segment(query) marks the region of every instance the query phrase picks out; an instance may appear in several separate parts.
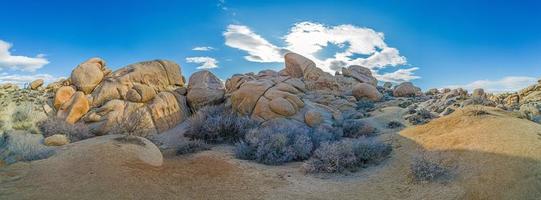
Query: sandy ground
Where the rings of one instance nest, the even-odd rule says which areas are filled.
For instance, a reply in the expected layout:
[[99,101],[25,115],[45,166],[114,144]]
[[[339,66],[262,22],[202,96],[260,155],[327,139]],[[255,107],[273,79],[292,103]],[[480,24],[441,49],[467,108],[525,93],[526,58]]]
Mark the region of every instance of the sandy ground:
[[[355,173],[340,175],[305,175],[300,170],[301,163],[292,163],[282,166],[267,166],[235,159],[230,146],[218,146],[209,151],[183,156],[165,155],[162,166],[155,167],[140,159],[141,149],[130,144],[112,144],[102,137],[68,145],[61,153],[49,159],[26,163],[20,163],[0,168],[0,199],[541,199],[541,125],[525,120],[512,117],[503,112],[486,108],[490,114],[479,116],[470,116],[465,112],[459,111],[449,116],[438,119],[426,125],[408,128],[397,134],[388,129],[379,137],[395,147],[391,157],[378,165],[362,169]],[[452,167],[453,176],[450,180],[428,183],[417,183],[412,181],[409,168],[412,156],[420,151],[429,151]],[[380,110],[376,117],[391,119],[400,113],[399,109]],[[175,138],[172,132],[167,138]],[[153,156],[150,161],[158,159]]]

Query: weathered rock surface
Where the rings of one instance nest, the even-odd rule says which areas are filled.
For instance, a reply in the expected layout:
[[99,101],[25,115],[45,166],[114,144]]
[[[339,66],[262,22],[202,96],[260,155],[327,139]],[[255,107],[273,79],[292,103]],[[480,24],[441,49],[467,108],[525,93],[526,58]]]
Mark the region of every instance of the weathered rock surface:
[[415,86],[410,82],[404,82],[395,87],[393,94],[396,97],[408,97],[419,96],[423,93],[421,93],[421,89]]
[[355,65],[353,65],[346,68],[342,68],[342,74],[347,77],[351,77],[362,83],[366,83],[375,86],[377,85],[377,79],[373,77],[371,72],[370,69],[361,66]]
[[78,121],[81,117],[89,111],[90,107],[88,100],[83,92],[79,91],[73,94],[69,101],[65,102],[59,109],[57,113],[57,117],[64,119],[69,123],[73,124]]
[[86,94],[90,94],[94,89],[103,79],[106,74],[104,74],[108,71],[105,67],[105,62],[100,58],[92,58],[80,64],[72,71],[71,76],[71,80],[73,84],[78,90],[83,92]]
[[33,81],[30,83],[30,89],[32,90],[36,90],[44,84],[44,80],[42,79],[38,79]]
[[54,106],[57,110],[66,102],[70,100],[73,95],[76,91],[73,87],[69,86],[62,86],[64,87],[60,87],[57,91],[54,98]]
[[44,145],[49,146],[60,146],[64,145],[69,144],[70,141],[69,140],[65,135],[60,134],[57,134],[50,136],[44,139]]
[[225,91],[225,87],[222,81],[217,77],[209,71],[203,70],[193,74],[189,79],[188,92],[187,99],[189,104],[192,109],[197,110],[202,107],[219,103],[224,101],[224,97]]
[[365,98],[373,101],[377,101],[381,100],[383,96],[377,89],[377,88],[372,85],[368,83],[360,83],[356,85],[355,85],[352,90],[353,96],[354,96],[358,99],[362,99]]

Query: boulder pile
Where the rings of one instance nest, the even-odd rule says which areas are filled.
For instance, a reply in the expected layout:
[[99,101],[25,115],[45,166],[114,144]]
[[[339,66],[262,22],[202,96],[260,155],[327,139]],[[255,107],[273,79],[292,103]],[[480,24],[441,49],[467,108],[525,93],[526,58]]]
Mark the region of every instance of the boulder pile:
[[54,97],[49,104],[56,110],[56,115],[70,123],[85,122],[94,134],[99,135],[115,132],[118,124],[135,119],[146,121],[148,125],[137,129],[142,136],[159,133],[172,128],[185,120],[193,113],[205,106],[224,103],[239,114],[249,116],[253,119],[262,123],[280,120],[307,125],[311,127],[333,127],[343,119],[342,113],[355,112],[358,100],[383,101],[388,98],[422,96],[421,90],[410,83],[403,83],[393,89],[391,83],[386,83],[383,87],[377,86],[378,81],[372,74],[370,69],[356,65],[342,68],[337,74],[332,75],[318,68],[314,62],[296,53],[287,53],[284,58],[286,68],[280,71],[264,70],[257,73],[235,74],[224,82],[209,71],[204,70],[192,74],[187,84],[178,64],[165,60],[157,60],[135,63],[114,71],[110,70],[101,58],[92,58],[80,64],[73,70],[69,79],[49,84],[46,89],[54,92]]

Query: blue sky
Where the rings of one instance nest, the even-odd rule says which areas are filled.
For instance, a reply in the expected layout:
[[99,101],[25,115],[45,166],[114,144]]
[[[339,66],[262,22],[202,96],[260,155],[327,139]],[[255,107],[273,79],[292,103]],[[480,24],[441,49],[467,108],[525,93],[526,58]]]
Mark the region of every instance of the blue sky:
[[315,0],[299,1],[284,0],[264,1],[219,0],[181,1],[32,1],[28,0],[10,1],[0,0],[0,82],[12,81],[23,82],[33,78],[40,77],[52,80],[58,77],[69,76],[71,69],[88,58],[98,56],[106,60],[109,67],[115,69],[139,61],[161,58],[175,61],[181,65],[184,75],[188,76],[203,65],[224,80],[235,73],[254,72],[265,69],[282,69],[281,54],[288,51],[295,51],[313,59],[326,71],[332,72],[335,67],[351,64],[361,64],[371,68],[380,80],[400,81],[409,80],[425,89],[434,87],[459,86],[469,88],[484,87],[492,91],[504,91],[517,89],[536,82],[541,74],[541,3],[537,1],[420,1],[319,1]]

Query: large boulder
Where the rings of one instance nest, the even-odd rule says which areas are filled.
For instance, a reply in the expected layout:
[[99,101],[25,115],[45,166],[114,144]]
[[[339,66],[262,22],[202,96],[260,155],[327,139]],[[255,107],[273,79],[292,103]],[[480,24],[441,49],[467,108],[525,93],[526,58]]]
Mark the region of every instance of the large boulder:
[[90,94],[94,89],[103,79],[107,70],[105,67],[105,62],[100,58],[92,58],[80,64],[72,71],[71,76],[71,80],[77,89],[78,90],[83,92],[86,94]]
[[57,109],[58,110],[64,103],[70,100],[73,95],[76,91],[73,87],[69,86],[61,86],[57,91],[54,98],[54,104],[53,102],[55,109]]
[[79,120],[84,115],[89,111],[90,107],[88,100],[83,92],[79,91],[73,94],[69,101],[65,102],[59,109],[57,113],[57,117],[64,119],[65,119],[66,122],[73,124]]
[[383,95],[378,91],[376,87],[368,83],[360,83],[356,85],[355,85],[352,90],[353,96],[354,96],[358,99],[362,99],[365,98],[374,101],[378,101],[382,99]]
[[532,103],[527,103],[520,106],[520,111],[522,115],[523,116],[528,119],[535,122],[540,123],[541,123],[541,103],[537,102],[530,102]]
[[362,83],[366,83],[375,86],[377,85],[377,79],[373,77],[371,72],[370,69],[357,65],[352,65],[346,68],[342,68],[342,74],[347,77],[351,77]]
[[317,68],[315,63],[309,59],[303,56],[296,53],[288,53],[284,55],[285,63],[285,71],[288,76],[295,78],[301,78],[305,77],[305,74],[315,68]]
[[485,94],[484,89],[480,88],[476,88],[478,89],[474,89],[472,93],[472,97],[475,98],[482,99],[486,99],[487,97],[486,92]]
[[398,97],[409,97],[418,96],[422,95],[421,90],[421,89],[415,86],[410,82],[403,82],[394,88],[393,92],[393,96]]
[[42,79],[38,79],[33,81],[30,83],[30,89],[32,90],[36,90],[44,84],[44,80]]
[[148,104],[148,108],[154,122],[155,128],[158,132],[163,132],[170,129],[174,127],[178,124],[182,122],[189,117],[190,113],[187,103],[186,97],[176,93],[172,92],[161,92]]
[[224,97],[225,91],[225,87],[222,81],[216,76],[208,70],[202,70],[191,75],[189,79],[187,98],[189,106],[194,110],[197,110],[202,107],[219,103],[224,101]]

